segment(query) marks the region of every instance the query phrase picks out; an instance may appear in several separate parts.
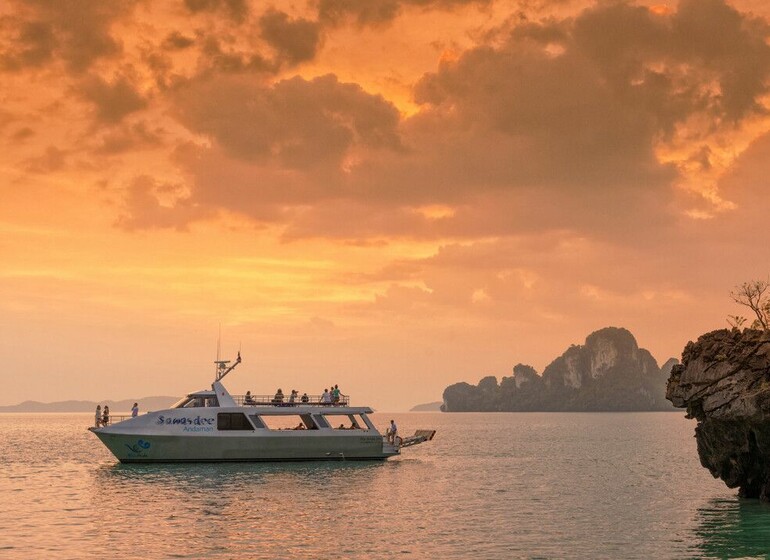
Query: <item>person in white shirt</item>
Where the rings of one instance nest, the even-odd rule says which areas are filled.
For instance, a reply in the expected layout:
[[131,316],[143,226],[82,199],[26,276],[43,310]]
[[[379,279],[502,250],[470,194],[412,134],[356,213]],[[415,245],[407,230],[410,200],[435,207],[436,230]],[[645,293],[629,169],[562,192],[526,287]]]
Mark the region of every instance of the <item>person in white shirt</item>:
[[397,435],[397,426],[394,420],[390,420],[390,425],[387,431],[388,439],[389,443],[393,444],[395,443],[395,439]]
[[324,389],[324,393],[321,397],[321,401],[319,401],[323,404],[331,404],[331,395],[328,390],[329,389]]
[[139,412],[138,403],[135,402],[131,410],[131,416],[133,417],[137,417]]
[[96,428],[100,427],[102,418],[101,407],[101,405],[97,405],[95,413],[95,426]]

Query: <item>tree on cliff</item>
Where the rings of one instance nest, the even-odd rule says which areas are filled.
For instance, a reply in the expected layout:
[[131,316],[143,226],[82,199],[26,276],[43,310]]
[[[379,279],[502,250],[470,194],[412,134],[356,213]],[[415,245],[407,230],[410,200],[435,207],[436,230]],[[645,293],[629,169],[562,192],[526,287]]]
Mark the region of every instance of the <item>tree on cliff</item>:
[[[770,289],[770,281],[766,280],[752,280],[754,281],[745,282],[730,292],[731,298],[737,303],[749,308],[755,314],[756,318],[751,325],[751,329],[757,329],[768,330],[770,327],[770,295],[768,292]],[[741,327],[747,320],[746,318],[738,315],[729,315],[728,322],[734,327]]]

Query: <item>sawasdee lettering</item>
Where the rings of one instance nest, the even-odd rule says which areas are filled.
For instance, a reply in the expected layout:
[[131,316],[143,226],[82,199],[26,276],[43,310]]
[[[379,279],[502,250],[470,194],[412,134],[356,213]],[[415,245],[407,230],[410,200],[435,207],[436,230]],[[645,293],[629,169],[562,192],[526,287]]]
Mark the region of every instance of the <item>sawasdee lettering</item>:
[[156,423],[159,425],[185,425],[206,426],[214,424],[214,418],[207,418],[199,416],[194,417],[187,417],[173,418],[160,415]]

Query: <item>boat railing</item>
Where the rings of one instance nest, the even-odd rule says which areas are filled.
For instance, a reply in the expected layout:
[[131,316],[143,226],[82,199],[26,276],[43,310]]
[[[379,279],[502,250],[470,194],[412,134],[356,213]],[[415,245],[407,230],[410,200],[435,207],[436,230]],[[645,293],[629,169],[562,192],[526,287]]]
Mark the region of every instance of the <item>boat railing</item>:
[[350,402],[350,396],[340,394],[339,401],[326,403],[322,402],[322,395],[307,395],[307,402],[302,401],[302,396],[295,397],[294,401],[290,403],[290,396],[284,395],[283,399],[277,398],[273,395],[250,395],[247,400],[247,395],[231,395],[236,404],[240,406],[281,406],[285,407],[298,406],[327,406],[331,407],[336,406],[349,406]]
[[106,423],[102,421],[100,424],[101,426],[115,424],[132,418],[132,415],[118,415],[110,414]]

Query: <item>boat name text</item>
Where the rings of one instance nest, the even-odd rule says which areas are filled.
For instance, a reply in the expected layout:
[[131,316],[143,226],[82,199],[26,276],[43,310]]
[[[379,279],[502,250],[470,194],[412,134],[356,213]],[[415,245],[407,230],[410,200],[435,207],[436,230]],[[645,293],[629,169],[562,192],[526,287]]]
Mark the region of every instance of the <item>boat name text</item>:
[[160,415],[157,421],[157,425],[183,425],[206,426],[214,424],[214,419],[197,416],[193,418],[189,417],[173,418]]

